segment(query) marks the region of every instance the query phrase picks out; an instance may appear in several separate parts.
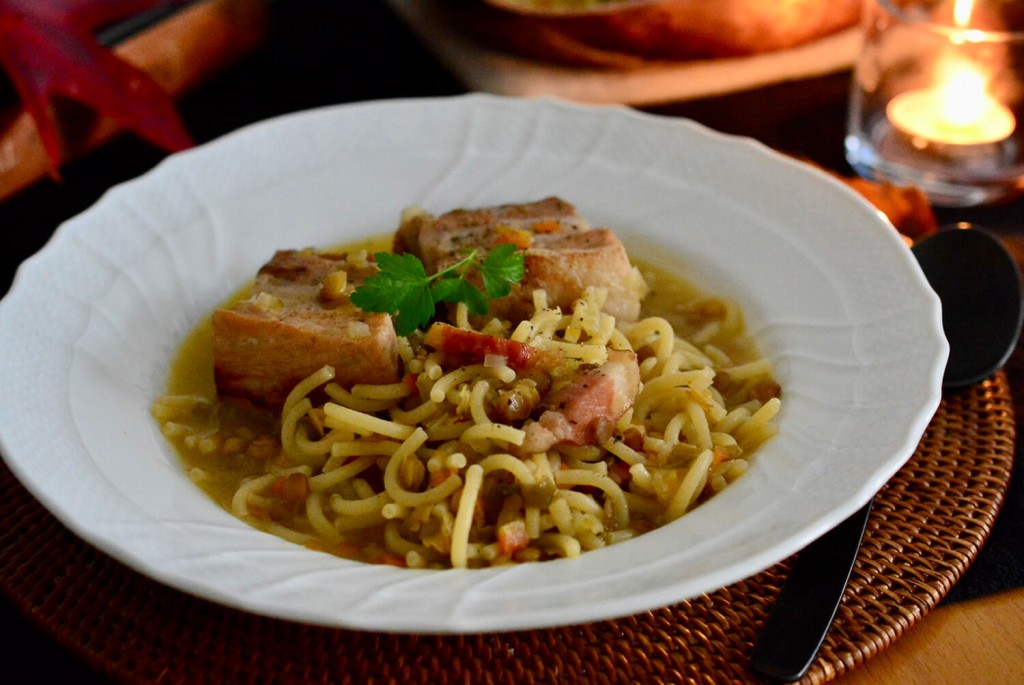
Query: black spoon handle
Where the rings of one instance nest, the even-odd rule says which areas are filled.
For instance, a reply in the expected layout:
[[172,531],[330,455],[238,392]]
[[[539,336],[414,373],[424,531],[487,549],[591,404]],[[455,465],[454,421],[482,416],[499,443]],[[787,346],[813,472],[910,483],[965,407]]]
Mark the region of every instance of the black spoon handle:
[[751,656],[751,666],[756,673],[772,681],[791,682],[801,678],[815,658],[834,617],[848,581],[865,530],[871,507],[871,500],[843,522],[809,545],[800,552],[784,584]]

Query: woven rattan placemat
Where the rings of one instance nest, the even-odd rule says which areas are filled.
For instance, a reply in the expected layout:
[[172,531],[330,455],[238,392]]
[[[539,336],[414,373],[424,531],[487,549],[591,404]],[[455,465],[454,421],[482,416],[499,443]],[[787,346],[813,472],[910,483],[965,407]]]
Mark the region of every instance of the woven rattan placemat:
[[[566,628],[499,634],[455,636],[396,635],[328,629],[257,616],[217,605],[158,584],[82,542],[47,512],[4,468],[0,469],[0,544],[0,585],[15,604],[47,633],[102,672],[127,683],[259,683],[400,682],[404,683],[659,682],[709,683],[756,682],[747,665],[749,653],[790,565],[790,560],[726,588],[671,607],[616,620]],[[1012,465],[1015,440],[1014,416],[1008,380],[1002,371],[984,383],[945,397],[913,457],[877,496],[860,555],[837,620],[804,683],[824,683],[852,669],[894,641],[940,601],[972,561],[987,536],[1003,500]]]

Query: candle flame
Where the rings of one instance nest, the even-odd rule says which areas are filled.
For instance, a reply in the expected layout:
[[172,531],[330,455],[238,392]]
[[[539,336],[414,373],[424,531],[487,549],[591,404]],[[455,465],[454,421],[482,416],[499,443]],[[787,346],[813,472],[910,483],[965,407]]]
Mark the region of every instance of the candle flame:
[[908,91],[892,99],[887,106],[887,115],[896,127],[912,135],[914,147],[922,147],[929,142],[969,145],[1001,141],[1012,135],[1016,125],[1015,118],[1008,108],[988,93],[989,74],[966,61],[947,58],[936,65],[936,84],[931,87]]
[[978,120],[987,105],[987,79],[978,71],[963,63],[950,63],[945,65],[940,78],[941,108],[943,118],[952,124],[962,126]]
[[969,26],[974,6],[974,0],[955,0],[953,11],[953,16],[956,27],[965,28]]
[[[953,127],[963,127],[975,125],[984,120],[984,112],[989,106],[990,96],[988,92],[990,75],[966,61],[958,59],[955,55],[945,55],[936,66],[938,89],[937,103],[943,120]],[[964,38],[971,32],[969,28],[975,4],[974,0],[954,0],[953,17],[955,24],[964,31]]]

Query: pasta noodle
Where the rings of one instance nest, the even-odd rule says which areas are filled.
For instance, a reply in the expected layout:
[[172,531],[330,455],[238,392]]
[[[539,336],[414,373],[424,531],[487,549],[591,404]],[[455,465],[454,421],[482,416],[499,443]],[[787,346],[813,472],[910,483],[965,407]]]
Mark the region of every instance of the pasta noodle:
[[483,469],[478,463],[468,467],[466,473],[466,483],[460,497],[453,529],[451,548],[451,562],[453,567],[460,568],[466,568],[468,561],[468,550],[470,530],[474,511],[482,483],[483,475]]
[[[606,292],[591,288],[568,312],[549,306],[545,291],[534,291],[534,316],[513,326],[498,319],[478,321],[460,304],[451,319],[457,330],[510,340],[561,361],[544,375],[512,367],[504,356],[492,353],[473,363],[454,363],[417,333],[399,339],[398,352],[404,375],[403,382],[342,388],[331,367],[323,367],[296,384],[277,417],[237,403],[193,393],[161,397],[151,408],[165,436],[177,446],[193,479],[237,516],[262,529],[313,548],[365,561],[417,568],[466,568],[567,557],[633,538],[682,516],[747,471],[754,451],[773,436],[782,406],[769,361],[758,355],[742,331],[742,316],[734,303],[707,296],[649,267],[644,273],[656,294],[644,307],[652,312],[634,323],[619,322],[602,310]],[[622,353],[635,354],[640,386],[635,399],[588,443],[562,441],[531,448],[543,396],[583,373],[610,364]]]

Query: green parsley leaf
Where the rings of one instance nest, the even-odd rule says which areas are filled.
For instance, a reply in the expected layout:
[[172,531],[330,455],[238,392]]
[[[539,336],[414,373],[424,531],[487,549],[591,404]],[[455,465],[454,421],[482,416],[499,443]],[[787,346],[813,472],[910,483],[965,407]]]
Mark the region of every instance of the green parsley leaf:
[[[374,254],[380,271],[367,279],[352,292],[351,301],[366,312],[389,313],[394,316],[396,333],[407,336],[418,328],[422,328],[435,316],[437,304],[443,302],[464,302],[472,314],[485,315],[489,310],[488,300],[507,295],[511,290],[511,286],[521,280],[525,272],[524,257],[512,244],[502,244],[493,249],[482,261],[478,259],[479,249],[468,250],[464,258],[439,272],[428,276],[423,265],[417,257],[408,253],[399,255],[382,252]],[[479,271],[484,284],[483,292],[467,278],[475,268]]]
[[417,288],[406,291],[397,303],[397,315],[395,319],[396,332],[400,335],[408,335],[418,328],[426,325],[434,315],[435,303],[429,288]]
[[422,264],[414,255],[397,255],[382,252],[377,254],[379,273],[365,280],[363,284],[353,292],[351,298],[352,302],[365,311],[392,314],[404,309],[423,307],[417,300],[427,278]]
[[374,255],[381,273],[388,275],[398,280],[418,281],[427,277],[423,264],[416,256],[409,253],[399,254],[380,252]]
[[488,311],[489,307],[487,299],[479,289],[464,279],[446,278],[435,282],[431,288],[436,302],[449,302],[453,303],[462,302],[466,303],[470,313],[477,315],[485,315]]
[[479,267],[482,275],[486,293],[489,298],[494,299],[508,295],[511,290],[511,285],[520,281],[525,273],[525,267],[523,255],[519,253],[518,260],[514,258],[516,254],[516,246],[509,243],[503,243],[492,250],[487,256]]

